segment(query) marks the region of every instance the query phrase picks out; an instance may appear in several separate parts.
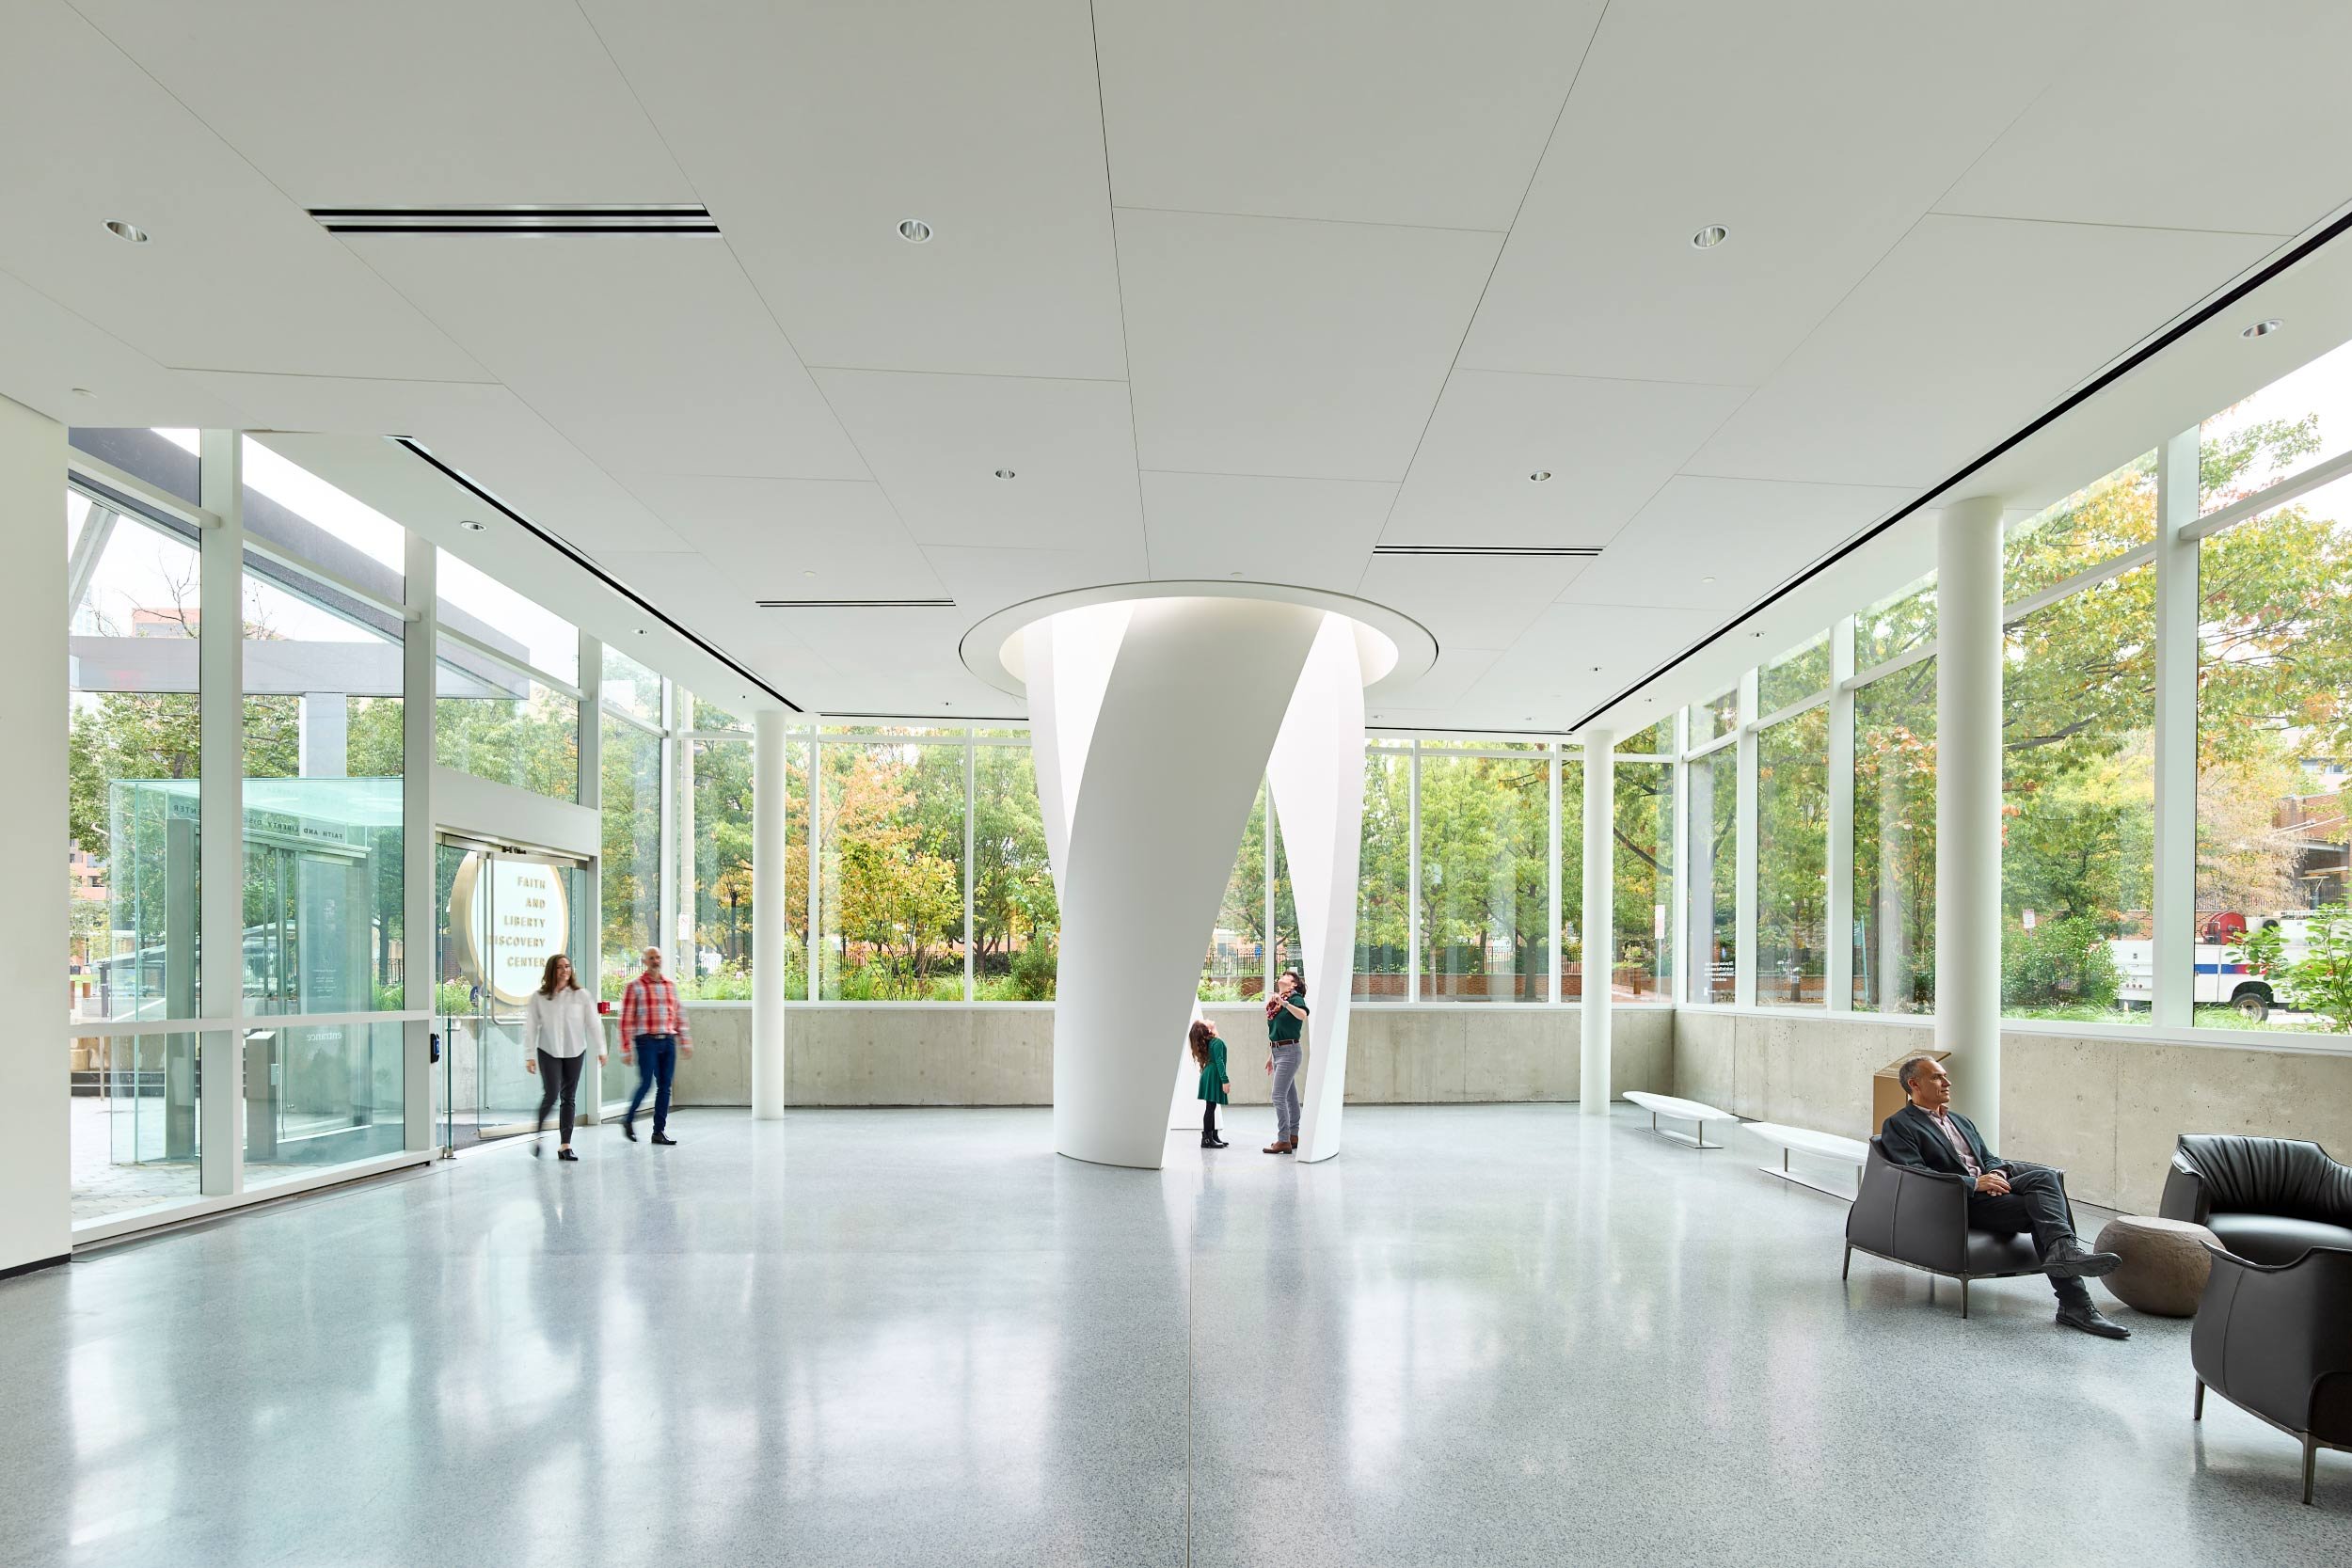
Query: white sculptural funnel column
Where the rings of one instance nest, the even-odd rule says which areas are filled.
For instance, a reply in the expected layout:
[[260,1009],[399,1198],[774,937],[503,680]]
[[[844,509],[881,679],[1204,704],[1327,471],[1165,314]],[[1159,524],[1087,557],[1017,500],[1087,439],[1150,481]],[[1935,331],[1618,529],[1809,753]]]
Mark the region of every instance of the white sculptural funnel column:
[[1060,1153],[1093,1162],[1156,1169],[1164,1162],[1171,1078],[1181,1070],[1201,963],[1261,776],[1268,781],[1290,869],[1311,1011],[1303,1079],[1299,1157],[1312,1162],[1337,1153],[1344,1080],[1364,768],[1364,688],[1398,663],[1394,638],[1340,610],[1283,597],[1164,594],[1085,605],[1032,619],[1004,643],[1003,665],[1026,685],[1043,820],[1062,910],[1055,1046],[1055,1143]]

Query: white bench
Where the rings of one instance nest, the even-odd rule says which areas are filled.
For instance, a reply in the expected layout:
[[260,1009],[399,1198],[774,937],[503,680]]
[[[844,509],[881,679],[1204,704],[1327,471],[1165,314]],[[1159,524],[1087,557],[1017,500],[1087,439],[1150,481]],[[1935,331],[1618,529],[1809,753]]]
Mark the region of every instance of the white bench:
[[1782,1149],[1783,1159],[1778,1168],[1769,1165],[1758,1167],[1767,1174],[1851,1202],[1855,1193],[1841,1191],[1805,1179],[1790,1170],[1789,1160],[1792,1153],[1847,1164],[1857,1169],[1857,1188],[1860,1169],[1867,1158],[1867,1145],[1862,1141],[1808,1129],[1766,1122],[1743,1123],[1743,1130]]
[[[1731,1113],[1705,1103],[1645,1091],[1629,1091],[1624,1098],[1652,1115],[1651,1132],[1661,1138],[1692,1148],[1717,1149],[1726,1146],[1706,1142],[1704,1129],[1708,1121],[1737,1123],[1738,1118]],[[1657,1123],[1661,1117],[1669,1120],[1692,1122],[1697,1129],[1695,1137],[1661,1129]]]

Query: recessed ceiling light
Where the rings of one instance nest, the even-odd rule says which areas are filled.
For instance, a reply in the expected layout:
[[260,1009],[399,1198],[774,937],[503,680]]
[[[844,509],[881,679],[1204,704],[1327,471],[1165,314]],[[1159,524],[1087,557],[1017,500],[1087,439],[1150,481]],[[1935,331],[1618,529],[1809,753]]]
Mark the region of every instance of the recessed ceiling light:
[[1592,673],[1600,673],[1602,669],[1601,665],[1590,667]]
[[636,629],[636,635],[641,636],[644,636],[648,634],[648,628],[644,627],[640,627]]
[[72,396],[83,399],[96,399],[99,395],[96,391],[87,388],[76,387],[70,389]]
[[1531,482],[1537,483],[1547,482],[1553,476],[1549,470],[1537,470],[1531,473],[1529,477]]
[[932,230],[927,222],[916,218],[908,218],[897,226],[902,238],[910,243],[920,244],[928,242],[932,237]]
[[470,518],[459,519],[458,527],[469,531],[478,532],[486,531],[486,524],[479,520]]
[[802,574],[804,578],[813,578],[817,577],[817,572],[813,569],[803,569]]
[[1716,582],[1717,578],[1713,576],[1702,577],[1702,584],[1712,584]]
[[120,220],[107,220],[104,226],[109,232],[127,242],[135,244],[144,244],[149,242],[149,233],[136,226]]
[[1016,477],[1015,471],[1009,468],[999,468],[994,471],[994,477],[1002,481],[1010,481]]
[[1707,249],[1719,245],[1727,239],[1727,230],[1722,225],[1709,225],[1699,230],[1692,237],[1691,244],[1694,248]]
[[2283,325],[2282,320],[2276,318],[2268,318],[2257,322],[2242,329],[2241,336],[2249,339],[2255,339],[2270,335],[2281,329]]

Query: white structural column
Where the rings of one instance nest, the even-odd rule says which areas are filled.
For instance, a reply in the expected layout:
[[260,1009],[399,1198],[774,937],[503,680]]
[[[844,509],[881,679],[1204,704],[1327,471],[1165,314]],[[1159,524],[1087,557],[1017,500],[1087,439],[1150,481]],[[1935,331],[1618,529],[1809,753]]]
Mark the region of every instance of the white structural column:
[[1305,1066],[1297,1157],[1311,1164],[1339,1152],[1351,999],[1365,760],[1363,680],[1351,622],[1326,615],[1311,648],[1266,765],[1267,783],[1291,876],[1311,1015]]
[[1584,731],[1581,926],[1583,959],[1580,1011],[1581,1032],[1580,1107],[1583,1115],[1604,1117],[1608,1114],[1612,1079],[1612,995],[1613,974],[1613,733],[1607,730]]
[[[406,1010],[424,1011],[434,1007],[437,955],[424,934],[436,931],[436,856],[433,785],[436,738],[437,548],[429,537],[410,530],[405,538],[404,590],[405,607],[416,618],[407,624],[404,641],[403,930],[419,936],[404,942],[404,1001]],[[422,1151],[435,1146],[436,1081],[429,1040],[441,1021],[430,1018],[409,1022],[404,1030],[405,1148]]]
[[2000,1148],[2000,941],[2003,641],[2002,504],[1998,498],[1976,497],[1955,502],[1942,511],[1938,535],[1935,1042],[1949,1053],[1955,1108],[1974,1121],[1992,1148]]
[[[238,1019],[244,1007],[243,743],[243,622],[242,438],[237,432],[207,430],[200,435],[199,483],[201,505],[220,520],[201,535],[199,641],[199,1011],[210,1019]],[[232,1195],[242,1189],[243,1162],[239,1147],[245,1084],[242,1030],[215,1029],[200,1036],[201,1090],[199,1104],[201,1191],[209,1196]]]
[[1054,1140],[1060,1153],[1098,1163],[1154,1168],[1164,1162],[1169,1085],[1193,1009],[1200,958],[1261,778],[1326,615],[1304,606],[1255,599],[1179,596],[1070,610],[1032,625],[1022,635],[1041,804],[1061,903],[1062,929],[1056,1009]]
[[756,1119],[781,1119],[786,1105],[786,988],[787,942],[786,850],[787,771],[785,713],[764,708],[754,715],[753,983],[751,1061],[752,1111]]
[[67,879],[59,874],[67,847],[68,566],[42,520],[63,515],[67,446],[61,424],[0,397],[0,513],[27,542],[8,573],[0,619],[0,666],[8,672],[11,722],[8,766],[0,771],[0,809],[9,829],[0,835],[0,885],[9,890],[0,906],[0,988],[27,1004],[0,1050],[0,1271],[62,1259],[71,1247],[68,1060],[60,982],[68,925]]

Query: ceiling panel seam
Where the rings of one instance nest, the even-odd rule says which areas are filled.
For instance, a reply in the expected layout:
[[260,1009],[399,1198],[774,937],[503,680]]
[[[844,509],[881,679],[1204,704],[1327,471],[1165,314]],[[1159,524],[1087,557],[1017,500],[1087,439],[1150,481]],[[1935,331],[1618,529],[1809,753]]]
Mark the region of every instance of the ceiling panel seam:
[[841,371],[860,373],[934,377],[958,377],[993,380],[1038,380],[1060,382],[1081,382],[1103,385],[1129,385],[1128,377],[1099,377],[1026,372],[1008,372],[986,371],[916,369],[903,366],[863,365],[847,363],[804,363],[804,368],[813,372],[820,371]]
[[2163,325],[2026,422],[1927,488],[1919,496],[1860,531],[1697,641],[1654,666],[1649,672],[1586,714],[1573,728],[1581,729],[1724,637],[1830,566],[1852,553],[2054,423],[2243,298],[2352,230],[2352,210],[2347,210],[2323,228],[2206,295],[2202,302],[2178,312]]
[[1136,429],[1133,383],[1134,369],[1125,311],[1122,262],[1118,237],[1118,206],[1107,128],[1107,112],[1102,68],[1098,20],[1093,0],[1089,0],[1089,48],[1097,91],[1097,129],[1102,151],[1105,213],[1109,222],[1115,302],[1120,326],[1121,366],[1124,375],[1131,457],[1130,471],[1134,478],[1136,509],[1135,525],[1138,532],[1144,578],[1152,577],[1149,524],[1141,492],[1140,441]]
[[[1420,434],[1396,482],[1398,485],[1375,539],[1385,538],[1432,424],[1461,360],[1462,350],[1473,331],[1501,262],[1565,118],[1565,110],[1573,100],[1598,37],[1608,19],[1611,0],[1603,0],[1543,142],[1533,160],[1510,223],[1502,232],[1475,301],[1465,319],[1446,372],[1429,404]],[[1358,579],[1359,590],[1371,570],[1369,559],[1364,573]]]
[[[15,273],[0,267],[0,274],[57,311],[118,345],[127,354],[169,374],[199,373],[167,364],[98,323],[91,320]],[[231,408],[239,408],[235,401],[221,395],[217,390],[208,389],[209,395],[218,398],[222,405]],[[234,372],[239,373],[289,373],[285,372]]]
[[2116,230],[2154,233],[2186,233],[2261,238],[2282,242],[2292,238],[2291,234],[2269,230],[2181,225],[2137,224],[2102,220],[1964,212],[1938,207],[1931,208],[1928,215],[1986,222],[2071,228]]
[[664,132],[636,88],[628,72],[604,39],[584,6],[574,0],[574,8],[629,96],[681,182],[707,210],[707,199],[670,144]]
[[1112,211],[1193,216],[1213,216],[1257,221],[1302,223],[1504,236],[1509,230],[1458,225],[1445,225],[1338,217],[1324,215],[1152,206],[1115,202]]

